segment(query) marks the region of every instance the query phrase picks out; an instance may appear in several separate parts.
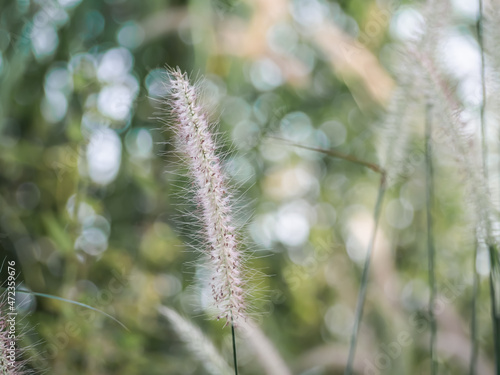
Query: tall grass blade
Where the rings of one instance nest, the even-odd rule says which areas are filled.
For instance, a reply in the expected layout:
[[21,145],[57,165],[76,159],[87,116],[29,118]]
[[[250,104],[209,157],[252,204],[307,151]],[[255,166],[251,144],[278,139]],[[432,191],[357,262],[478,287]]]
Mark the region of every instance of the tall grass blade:
[[428,273],[429,291],[430,289],[428,312],[429,316],[431,333],[430,341],[431,375],[436,375],[438,370],[438,366],[436,349],[437,325],[434,313],[434,308],[436,296],[435,267],[435,249],[433,228],[432,205],[434,195],[433,188],[434,183],[433,178],[432,151],[432,122],[431,113],[432,107],[428,103],[426,110],[426,135],[425,144],[426,166],[426,203],[427,225],[428,259]]
[[[469,369],[469,374],[472,375],[476,374],[478,350],[477,333],[478,328],[477,313],[477,301],[480,290],[480,280],[479,275],[477,272],[477,259],[479,243],[476,238],[476,244],[474,253],[473,272],[474,278],[473,283],[473,287],[471,323],[471,334],[470,338],[471,342],[471,349]],[[477,23],[477,35],[481,53],[481,82],[483,99],[480,107],[482,146],[482,153],[483,165],[485,176],[488,174],[487,167],[487,148],[484,119],[485,99],[486,92],[485,88],[484,71],[484,51],[482,29],[482,17],[483,11],[482,0],[479,0],[479,15]]]
[[[498,291],[500,287],[500,271],[498,261],[498,250],[496,245],[490,241],[488,247],[490,258],[490,292],[492,312],[493,337],[494,342],[496,373],[500,375],[500,321],[499,300]],[[483,0],[478,0],[479,4],[479,14],[477,24],[477,35],[481,58],[481,77],[482,99],[480,110],[480,118],[482,142],[482,157],[484,178],[486,186],[486,191],[489,192],[488,167],[488,153],[486,125],[485,119],[486,99],[485,63],[484,42],[483,27],[484,11]]]
[[380,219],[382,204],[386,189],[386,184],[385,173],[381,177],[377,198],[374,211],[374,225],[373,230],[366,255],[364,266],[362,274],[356,309],[354,322],[351,337],[348,359],[344,375],[351,375],[353,370],[353,365],[359,332],[359,328],[362,318],[364,305],[368,283],[368,278],[371,260],[371,257],[375,243],[378,226]]
[[103,311],[93,307],[86,304],[71,300],[56,296],[42,293],[34,292],[26,290],[20,289],[16,289],[17,292],[45,298],[56,300],[72,304],[83,307],[96,312],[105,316],[109,318],[114,321],[122,327],[128,331],[130,331],[124,324],[117,319],[111,315]]
[[481,79],[481,83],[482,99],[480,107],[480,122],[481,126],[482,146],[482,158],[485,180],[488,184],[488,155],[487,138],[485,118],[486,98],[485,66],[484,44],[483,37],[483,1],[479,0],[479,15],[477,23],[477,33],[478,43],[480,48],[481,62],[481,71],[480,75]]
[[478,353],[477,330],[478,330],[477,313],[477,303],[478,297],[480,293],[480,282],[479,275],[477,271],[477,257],[479,244],[476,240],[476,244],[474,254],[474,260],[473,264],[474,266],[473,273],[474,277],[473,284],[472,308],[471,321],[471,349],[469,371],[469,375],[475,375],[476,373]]
[[496,370],[495,374],[500,375],[500,311],[498,305],[499,296],[497,294],[498,289],[500,282],[500,273],[497,255],[497,250],[496,245],[488,245],[490,260],[490,294],[491,308],[493,332],[494,348],[494,354]]
[[361,322],[366,295],[371,257],[375,243],[382,205],[387,186],[386,171],[378,165],[361,160],[352,155],[343,154],[333,150],[322,149],[294,143],[278,137],[270,137],[272,138],[287,143],[292,146],[301,148],[326,154],[333,157],[338,158],[357,164],[364,166],[380,174],[381,178],[376,202],[374,212],[374,225],[367,251],[361,279],[360,289],[357,302],[353,327],[350,344],[348,360],[345,371],[345,375],[352,374],[357,341],[359,330],[359,326]]

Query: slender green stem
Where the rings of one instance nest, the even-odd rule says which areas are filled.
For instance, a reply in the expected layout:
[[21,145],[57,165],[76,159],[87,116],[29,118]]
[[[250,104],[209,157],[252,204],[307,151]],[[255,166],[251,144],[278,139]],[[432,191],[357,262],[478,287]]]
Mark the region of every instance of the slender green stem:
[[498,286],[500,277],[499,272],[499,267],[497,257],[497,250],[496,246],[492,245],[488,245],[488,247],[490,258],[490,294],[491,308],[493,332],[494,348],[494,354],[496,369],[496,374],[500,375],[500,312],[497,304],[498,302],[498,296],[496,290]]
[[488,182],[488,155],[487,138],[485,118],[486,96],[485,68],[484,42],[483,41],[483,1],[479,0],[479,15],[477,23],[477,33],[478,43],[480,48],[481,62],[481,81],[482,99],[480,107],[480,122],[481,126],[483,170],[486,182]]
[[426,110],[426,139],[425,143],[426,165],[426,201],[427,223],[428,260],[428,272],[429,290],[430,290],[428,311],[430,322],[431,335],[430,340],[431,372],[432,375],[437,374],[438,366],[436,348],[437,326],[436,320],[434,314],[434,309],[436,294],[435,267],[435,251],[433,227],[432,204],[434,194],[433,189],[433,176],[432,153],[432,130],[431,105],[428,104]]
[[[488,238],[488,248],[490,257],[490,293],[492,316],[493,335],[495,352],[496,374],[500,375],[500,316],[498,296],[498,288],[500,288],[500,273],[498,261],[498,250],[491,240],[492,239]],[[485,118],[486,101],[487,99],[486,95],[485,64],[484,41],[484,32],[483,28],[484,14],[484,7],[483,0],[478,0],[479,4],[479,15],[477,25],[477,34],[481,57],[481,76],[482,98],[480,109],[480,117],[482,141],[482,148],[483,170],[487,193],[489,192],[488,169],[488,163],[487,130]],[[492,237],[489,232],[487,237]]]
[[233,349],[233,353],[234,367],[235,375],[238,375],[237,353],[236,346],[235,333],[234,324],[232,320],[231,322],[232,341]]
[[386,189],[386,181],[385,174],[382,174],[377,198],[374,211],[374,226],[367,251],[363,270],[362,272],[360,288],[356,307],[355,316],[351,337],[348,359],[344,375],[348,375],[352,374],[354,360],[360,324],[362,319],[364,304],[366,296],[371,258],[375,242],[380,216],[382,204]]
[[355,314],[355,318],[351,335],[351,339],[348,359],[345,371],[345,375],[352,375],[353,365],[359,331],[359,327],[362,319],[364,304],[366,296],[371,258],[375,242],[383,200],[387,186],[386,185],[386,173],[384,169],[375,164],[361,160],[352,155],[343,154],[336,151],[311,147],[294,143],[278,137],[270,137],[289,144],[290,145],[301,148],[326,154],[333,157],[338,158],[357,164],[364,166],[380,174],[381,178],[376,202],[374,212],[374,225],[367,251],[364,265],[362,273]]
[[478,325],[477,316],[477,301],[480,291],[480,284],[479,275],[477,272],[477,257],[479,245],[476,240],[476,244],[474,254],[474,259],[473,263],[474,267],[473,272],[474,277],[473,284],[472,308],[471,323],[471,349],[469,371],[469,375],[475,375],[477,366],[478,347],[477,336]]

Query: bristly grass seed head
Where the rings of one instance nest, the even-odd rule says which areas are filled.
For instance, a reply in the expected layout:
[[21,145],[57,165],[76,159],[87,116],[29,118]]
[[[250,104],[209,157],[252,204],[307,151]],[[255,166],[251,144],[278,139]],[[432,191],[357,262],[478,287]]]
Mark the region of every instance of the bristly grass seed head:
[[229,191],[226,177],[223,171],[220,157],[218,153],[213,134],[213,130],[209,122],[207,108],[201,104],[199,88],[189,82],[186,74],[177,69],[170,71],[169,96],[166,102],[170,117],[166,124],[176,133],[176,150],[181,152],[188,166],[191,178],[196,191],[197,202],[201,212],[200,219],[203,229],[203,235],[206,245],[205,253],[208,257],[211,267],[210,286],[214,304],[218,311],[217,319],[226,319],[226,323],[235,322],[245,316],[244,282],[242,274],[242,256],[240,252],[237,233],[233,218],[232,196]]

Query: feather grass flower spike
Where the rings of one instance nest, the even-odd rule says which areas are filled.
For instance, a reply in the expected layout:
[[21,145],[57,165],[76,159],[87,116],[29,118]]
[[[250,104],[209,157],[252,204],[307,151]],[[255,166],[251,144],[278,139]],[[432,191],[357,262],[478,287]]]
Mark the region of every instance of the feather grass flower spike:
[[169,71],[170,79],[169,90],[170,94],[167,100],[167,104],[170,114],[169,124],[175,132],[177,143],[176,147],[188,164],[190,175],[193,180],[196,191],[196,197],[201,211],[200,218],[203,228],[203,235],[206,245],[205,253],[208,257],[210,265],[210,286],[214,304],[217,310],[217,319],[225,319],[227,324],[237,325],[238,320],[245,317],[244,284],[242,277],[242,257],[238,248],[237,234],[233,221],[232,197],[229,192],[226,180],[212,132],[212,127],[208,119],[207,110],[201,102],[200,95],[200,88],[190,84],[186,74],[177,69]]

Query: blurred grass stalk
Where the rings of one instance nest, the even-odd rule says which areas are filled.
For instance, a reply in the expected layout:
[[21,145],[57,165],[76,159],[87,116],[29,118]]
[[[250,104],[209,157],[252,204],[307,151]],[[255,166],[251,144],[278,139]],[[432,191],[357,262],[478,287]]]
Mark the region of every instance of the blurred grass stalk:
[[363,268],[357,302],[353,327],[351,337],[348,359],[345,371],[345,375],[349,375],[352,374],[354,360],[359,332],[359,328],[362,318],[368,283],[368,278],[372,254],[376,238],[377,229],[379,224],[382,205],[386,190],[386,175],[384,172],[381,176],[376,203],[374,210],[374,225],[367,251]]
[[294,143],[278,137],[269,137],[296,147],[318,152],[337,158],[361,165],[374,171],[380,174],[380,180],[377,197],[374,210],[374,224],[364,263],[356,307],[355,316],[351,337],[347,364],[345,371],[345,375],[352,374],[355,354],[357,345],[357,341],[359,333],[359,328],[362,318],[368,283],[368,278],[372,255],[377,233],[383,201],[387,187],[387,175],[385,170],[379,166],[375,164],[361,160],[352,155],[343,154],[333,150],[321,149]]
[[480,279],[479,274],[477,271],[477,259],[479,243],[476,237],[476,244],[474,252],[473,269],[473,293],[471,307],[472,311],[471,320],[471,338],[470,336],[471,344],[470,365],[469,370],[469,374],[472,375],[476,374],[478,352],[477,331],[478,327],[477,320],[477,303],[478,297],[480,293]]
[[[480,279],[479,274],[477,271],[477,262],[478,250],[480,243],[476,234],[473,267],[473,287],[471,323],[471,347],[469,373],[471,375],[476,375],[478,351],[477,332],[478,328],[477,313],[477,303],[480,292]],[[485,87],[484,80],[484,52],[482,36],[482,12],[483,14],[482,0],[479,0],[479,14],[477,24],[477,33],[478,43],[480,47],[481,61],[481,82],[483,99],[481,104],[480,111],[481,136],[482,138],[482,155],[485,178],[487,175],[487,161],[486,148],[485,129],[483,120],[484,118]]]
[[429,300],[428,312],[429,316],[431,333],[430,338],[431,375],[438,374],[438,365],[436,349],[437,326],[434,314],[434,308],[436,296],[435,267],[435,249],[433,228],[432,205],[434,194],[433,188],[434,182],[433,176],[432,153],[432,113],[432,106],[429,102],[426,107],[426,130],[425,145],[426,167],[426,204],[427,226],[428,258],[428,264]]
[[[494,348],[494,354],[496,370],[496,374],[500,375],[500,309],[499,305],[500,301],[500,273],[498,257],[498,250],[495,240],[489,239],[487,243],[490,257],[490,293]],[[484,179],[488,196],[489,194],[488,151],[485,114],[487,95],[485,76],[485,63],[484,40],[483,30],[484,12],[484,7],[483,0],[478,0],[478,9],[479,11],[477,23],[477,37],[480,50],[481,64],[480,74],[482,98],[480,109],[481,143]],[[471,373],[474,373],[474,363],[477,349],[473,349],[471,360]],[[473,339],[477,342],[475,329]],[[477,305],[475,301],[472,307],[476,308]],[[472,317],[476,318],[475,312]],[[488,238],[493,234],[489,233]],[[473,343],[473,348],[477,344]]]

